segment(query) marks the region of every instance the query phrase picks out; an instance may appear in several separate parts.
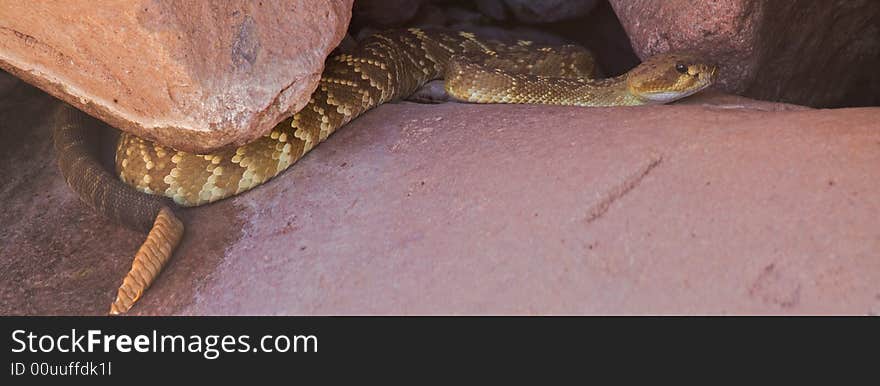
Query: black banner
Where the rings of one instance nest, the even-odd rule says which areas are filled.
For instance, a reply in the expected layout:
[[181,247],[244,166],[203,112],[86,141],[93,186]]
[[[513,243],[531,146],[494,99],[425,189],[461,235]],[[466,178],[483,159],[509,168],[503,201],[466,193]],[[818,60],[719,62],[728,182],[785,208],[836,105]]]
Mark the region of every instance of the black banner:
[[[271,377],[293,380],[343,381],[354,375],[399,375],[413,371],[431,377],[469,371],[510,376],[520,372],[551,368],[553,374],[594,374],[616,368],[664,369],[699,366],[717,366],[723,358],[757,366],[777,365],[788,353],[809,354],[811,359],[868,349],[875,359],[880,342],[876,318],[847,319],[823,318],[719,318],[445,317],[171,317],[113,318],[87,317],[3,317],[3,378],[18,384],[47,381],[64,383],[74,378],[100,384],[130,380],[178,383],[183,375],[201,380],[250,380]],[[629,378],[629,370],[616,375]]]

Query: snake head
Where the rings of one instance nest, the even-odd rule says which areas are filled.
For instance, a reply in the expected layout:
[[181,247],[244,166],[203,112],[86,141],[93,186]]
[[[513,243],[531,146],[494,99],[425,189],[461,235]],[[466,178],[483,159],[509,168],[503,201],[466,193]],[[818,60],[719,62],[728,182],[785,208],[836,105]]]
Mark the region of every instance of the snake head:
[[713,83],[717,70],[717,66],[705,62],[690,54],[680,53],[667,53],[653,56],[645,61],[626,74],[626,81],[629,92],[638,98],[649,103],[668,103],[691,95],[704,89]]

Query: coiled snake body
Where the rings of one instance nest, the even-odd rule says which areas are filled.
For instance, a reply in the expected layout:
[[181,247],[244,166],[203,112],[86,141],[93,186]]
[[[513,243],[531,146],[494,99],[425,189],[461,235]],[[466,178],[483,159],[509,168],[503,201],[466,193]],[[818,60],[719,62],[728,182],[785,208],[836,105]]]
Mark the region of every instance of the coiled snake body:
[[[163,196],[182,206],[201,205],[244,192],[270,179],[294,163],[339,128],[366,111],[385,102],[407,97],[428,81],[444,77],[446,91],[457,100],[480,103],[523,103],[591,106],[621,106],[671,102],[699,91],[711,84],[716,68],[683,54],[665,54],[651,58],[626,74],[615,78],[593,79],[594,69],[593,59],[588,52],[575,46],[538,47],[524,41],[508,44],[481,39],[470,33],[438,30],[410,29],[376,34],[360,43],[353,52],[334,56],[327,60],[319,85],[304,108],[278,125],[267,135],[238,148],[200,155],[177,151],[125,133],[120,136],[116,156],[116,167],[120,180],[141,192]],[[134,192],[100,168],[86,142],[81,115],[67,107],[56,126],[55,140],[63,173],[69,184],[95,209],[136,229],[151,230],[119,292],[110,313],[125,312],[133,305],[169,258],[182,234],[183,227],[173,214],[174,205],[163,199]]]

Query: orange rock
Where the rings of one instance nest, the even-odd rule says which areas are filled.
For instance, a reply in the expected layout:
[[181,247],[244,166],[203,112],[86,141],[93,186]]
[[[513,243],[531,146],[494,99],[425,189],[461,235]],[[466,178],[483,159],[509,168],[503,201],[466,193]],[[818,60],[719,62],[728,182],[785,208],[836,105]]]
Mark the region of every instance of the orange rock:
[[326,56],[343,38],[350,18],[352,0],[316,0],[244,2],[157,2],[144,0],[96,6],[91,2],[79,0],[58,3],[34,2],[1,2],[0,10],[0,67],[120,129],[187,151],[203,152],[231,144],[238,146],[262,135],[278,122],[306,104],[319,79]]

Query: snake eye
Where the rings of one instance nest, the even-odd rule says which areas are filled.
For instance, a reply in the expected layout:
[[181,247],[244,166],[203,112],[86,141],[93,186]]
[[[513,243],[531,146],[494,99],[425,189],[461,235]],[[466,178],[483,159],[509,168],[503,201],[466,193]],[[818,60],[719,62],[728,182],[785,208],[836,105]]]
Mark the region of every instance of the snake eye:
[[675,67],[676,71],[682,74],[686,74],[688,71],[688,66],[683,63],[680,62],[675,65]]

